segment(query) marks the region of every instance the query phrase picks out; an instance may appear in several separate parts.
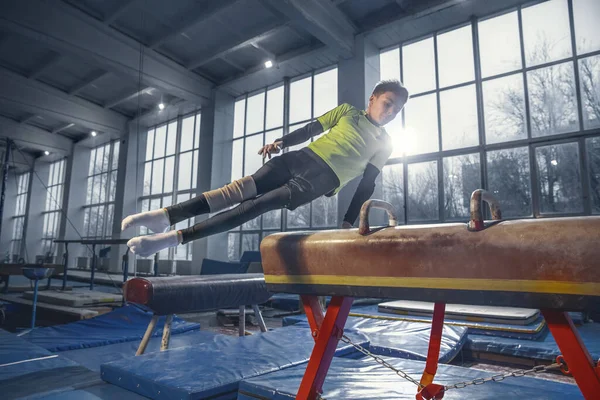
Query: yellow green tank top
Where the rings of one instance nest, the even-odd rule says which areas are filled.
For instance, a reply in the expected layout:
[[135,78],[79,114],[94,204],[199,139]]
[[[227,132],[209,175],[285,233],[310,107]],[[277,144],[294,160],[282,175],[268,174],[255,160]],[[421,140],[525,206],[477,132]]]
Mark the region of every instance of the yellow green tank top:
[[325,131],[330,131],[311,143],[308,147],[328,164],[336,174],[340,182],[340,186],[336,189],[335,193],[339,192],[347,183],[358,176],[362,175],[368,163],[372,164],[381,171],[392,152],[392,146],[391,139],[384,128],[373,124],[367,117],[365,111],[356,108],[349,104],[342,104],[317,118]]

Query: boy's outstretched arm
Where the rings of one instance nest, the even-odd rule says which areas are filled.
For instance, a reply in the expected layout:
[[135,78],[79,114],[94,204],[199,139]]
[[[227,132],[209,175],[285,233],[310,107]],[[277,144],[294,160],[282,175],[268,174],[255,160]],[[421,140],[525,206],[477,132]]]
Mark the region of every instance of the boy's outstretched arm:
[[366,167],[361,180],[357,188],[344,218],[342,228],[349,228],[354,224],[362,206],[371,196],[373,194],[375,187],[375,181],[380,172],[380,170],[372,164],[370,162]]
[[302,143],[308,140],[313,136],[317,135],[323,132],[323,128],[319,121],[314,121],[296,130],[289,134],[277,139],[271,144],[267,144],[259,150],[258,154],[263,156],[263,158],[267,157],[271,158],[271,154],[277,154],[282,149]]
[[340,105],[320,116],[313,122],[309,123],[302,127],[282,137],[275,140],[274,143],[265,145],[259,150],[258,154],[263,155],[263,158],[272,154],[277,154],[281,149],[300,144],[308,140],[312,137],[322,133],[337,124],[340,119],[352,109],[351,105],[345,103]]
[[275,143],[279,141],[283,143],[283,148],[290,147],[295,145],[300,144],[308,140],[312,137],[321,133],[324,132],[323,128],[321,124],[317,119],[313,122],[309,123],[302,127],[282,137],[275,140]]

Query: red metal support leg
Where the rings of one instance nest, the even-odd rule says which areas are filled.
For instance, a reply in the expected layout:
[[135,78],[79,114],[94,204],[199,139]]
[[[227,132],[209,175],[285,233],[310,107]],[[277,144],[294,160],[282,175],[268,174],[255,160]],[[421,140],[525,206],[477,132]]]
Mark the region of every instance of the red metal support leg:
[[[343,334],[343,330],[354,298],[344,297],[333,297],[327,309],[326,315],[317,331],[316,341],[296,398],[300,400],[312,400],[316,399],[318,394],[322,393],[322,387],[339,341]],[[313,325],[318,326],[319,314],[322,318],[322,312],[316,296],[302,296],[303,303],[312,329]]]
[[445,311],[445,303],[435,303],[434,308],[431,333],[429,342],[429,346],[425,369],[420,382],[422,386],[426,386],[433,382],[437,370],[443,330],[443,326]]
[[300,295],[306,315],[315,341],[317,340],[317,336],[320,328],[324,319],[324,315],[317,296]]
[[600,371],[596,366],[580,337],[568,313],[554,310],[541,310],[542,313],[567,365],[568,369],[575,380],[585,398],[589,400],[600,398]]
[[445,310],[445,303],[435,303],[432,321],[432,327],[430,336],[428,352],[425,369],[421,377],[419,390],[415,399],[442,399],[445,386],[433,383],[434,378],[437,371],[441,342],[443,331],[443,326]]

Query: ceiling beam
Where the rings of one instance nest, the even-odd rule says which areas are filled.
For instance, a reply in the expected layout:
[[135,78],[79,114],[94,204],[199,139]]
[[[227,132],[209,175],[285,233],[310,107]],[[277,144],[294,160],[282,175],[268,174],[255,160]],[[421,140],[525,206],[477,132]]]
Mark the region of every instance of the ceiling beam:
[[[470,7],[468,0],[432,0],[412,2],[397,0],[396,4],[403,8],[403,12],[408,15],[400,18],[396,18],[392,21],[369,28],[367,27],[364,33],[366,37],[390,29],[406,30],[406,26],[409,26],[408,22],[415,21],[426,16],[437,13],[445,9],[457,6],[464,4],[468,7]],[[422,25],[428,32],[434,31],[437,29],[430,27],[430,21],[428,26]],[[482,3],[503,5],[503,2],[480,2]]]
[[49,151],[53,153],[58,153],[66,155],[70,154],[72,141],[64,136],[56,135],[41,129],[32,126],[19,124],[18,122],[4,117],[0,117],[0,136],[8,138],[26,147],[35,149],[39,151]]
[[240,71],[245,71],[245,68],[235,62],[234,62],[230,60],[225,57],[222,57],[221,60],[231,66]]
[[354,36],[357,32],[357,29],[349,18],[330,1],[314,0],[260,0],[261,3],[274,14],[280,18],[285,18],[294,22],[327,46],[339,56],[345,58],[351,58],[354,52]]
[[180,24],[169,31],[155,38],[150,42],[149,47],[155,49],[165,42],[174,38],[192,27],[210,19],[239,1],[240,0],[214,0],[207,4],[201,4],[181,18],[182,22]]
[[179,110],[180,106],[186,103],[185,100],[179,99],[173,99],[167,104],[163,110],[159,110],[158,108],[154,107],[140,114],[130,121],[132,123],[137,123],[139,119],[140,124],[145,125],[155,125],[152,122],[146,123],[149,118],[159,116],[159,114],[165,115],[170,114]]
[[111,74],[105,71],[98,71],[92,73],[86,77],[84,81],[76,85],[67,92],[71,95],[75,95],[77,94],[89,86],[90,86],[107,76]]
[[143,94],[154,89],[153,88],[146,86],[140,90],[136,89],[128,92],[113,99],[107,102],[104,106],[105,109],[112,108],[124,102],[134,99]]
[[245,72],[231,79],[225,81],[219,85],[218,89],[222,89],[235,96],[240,95],[235,90],[231,90],[230,86],[234,86],[242,81],[249,80],[255,82],[260,80],[261,74],[269,74],[268,83],[261,82],[261,86],[267,86],[276,82],[283,80],[285,76],[289,76],[290,72],[287,68],[288,65],[295,65],[310,57],[327,52],[328,48],[322,44],[318,44],[306,46],[289,52],[279,56],[273,61],[273,68],[267,69],[262,63],[245,71]]
[[37,114],[31,114],[26,117],[21,119],[19,122],[21,124],[26,124],[30,122],[39,117],[39,115]]
[[60,121],[71,122],[92,130],[122,134],[126,128],[127,118],[119,113],[104,108],[83,99],[70,95],[41,82],[33,81],[8,70],[0,68],[0,86],[2,90],[0,94],[0,100],[29,113],[47,116]]
[[28,79],[32,79],[32,80],[36,79],[40,76],[50,68],[58,63],[62,59],[61,55],[55,52],[51,52],[40,64],[37,68],[32,71],[28,76]]
[[[150,49],[128,36],[115,30],[80,10],[64,2],[57,2],[30,0],[20,0],[15,2],[4,2],[0,21],[0,28],[32,39],[59,53],[85,60],[105,70],[137,81],[141,76],[142,83],[178,97],[200,104],[209,104],[211,98],[212,82],[188,70],[166,57]],[[140,55],[143,51],[142,64],[140,66]]]
[[275,54],[266,49],[262,46],[256,43],[252,43],[251,46],[255,48],[261,52],[269,59],[272,61],[274,61],[277,57]]
[[52,134],[57,134],[76,125],[73,123],[66,123],[68,124],[64,124],[56,128],[51,131]]
[[107,25],[111,24],[127,10],[131,6],[139,0],[121,0],[116,8],[111,12],[104,16],[103,23]]
[[279,32],[284,25],[277,21],[274,21],[269,23],[254,27],[245,33],[246,39],[236,39],[210,50],[198,58],[194,60],[187,65],[187,68],[191,70],[198,68],[216,59],[221,58],[240,49],[269,37]]

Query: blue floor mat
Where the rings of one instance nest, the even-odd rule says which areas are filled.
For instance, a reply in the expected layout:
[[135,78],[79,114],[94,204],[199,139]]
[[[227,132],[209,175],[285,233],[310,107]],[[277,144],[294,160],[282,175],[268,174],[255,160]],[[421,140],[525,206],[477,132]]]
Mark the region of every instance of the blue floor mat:
[[38,400],[116,400],[143,400],[147,398],[113,385],[101,382],[88,387],[64,392],[50,394],[35,398]]
[[[394,372],[370,360],[352,360],[340,358],[334,358],[323,386],[323,397],[329,400],[371,399],[370,400],[408,399],[415,400],[416,386],[408,381],[402,379]],[[444,395],[444,400],[453,399],[529,399],[549,400],[578,399],[583,398],[577,386],[540,379],[525,377],[510,378],[498,383],[492,382],[482,385],[477,385],[447,391]],[[305,371],[307,365],[300,365],[294,367],[253,378],[246,379],[240,383],[237,400],[273,400],[294,399]],[[447,385],[479,378],[492,376],[492,373],[450,365],[439,365],[434,383]],[[391,365],[407,373],[416,380],[420,380],[425,363],[420,361],[386,358]]]
[[[473,335],[469,334],[467,342],[464,348],[467,350],[497,354],[534,359],[553,360],[561,353],[551,333],[548,331],[546,335],[538,341],[522,340],[518,340],[506,338],[499,338],[480,335]],[[591,355],[594,360],[600,359],[600,323],[587,323],[577,327],[579,334]]]
[[[88,368],[95,371],[100,371],[101,365],[106,363],[120,360],[134,356],[141,341],[132,341],[130,342],[118,343],[99,347],[80,349],[61,352],[60,354],[69,359],[75,361]],[[169,349],[173,349],[181,347],[199,345],[213,347],[220,347],[228,343],[234,342],[236,338],[232,336],[222,335],[207,331],[191,331],[170,337]],[[145,354],[160,351],[162,337],[154,337],[149,342],[146,349]]]
[[[545,334],[547,327],[541,315],[535,323],[526,326],[495,324],[453,320],[445,318],[445,324],[453,326],[468,327],[468,334],[475,334],[505,337],[527,340],[535,340]],[[431,323],[432,318],[423,316],[403,316],[378,312],[378,306],[361,306],[353,307],[350,312],[350,316],[361,316],[373,318],[379,318],[392,320]],[[285,317],[283,323],[285,325],[293,322],[297,317]]]
[[32,344],[13,334],[0,329],[0,396],[3,400],[20,398],[41,392],[45,392],[88,382],[97,381],[99,377],[97,372],[93,372],[75,362],[60,355],[52,354],[47,350]]
[[[239,382],[245,379],[307,362],[314,346],[314,340],[308,329],[290,327],[274,331],[238,338],[233,343],[222,343],[218,346],[208,343],[129,358],[102,365],[101,369],[102,379],[110,383],[145,396],[151,396],[155,399],[193,399],[218,397],[235,399]],[[355,351],[353,347],[340,342],[336,355],[343,355]],[[347,332],[352,340],[364,346],[369,344],[363,335]]]
[[[1,329],[0,330],[0,365],[8,364],[25,360],[38,358],[52,355],[52,353],[41,347],[33,344],[14,334]],[[2,370],[0,368],[0,375]]]
[[[431,330],[430,324],[356,317],[349,317],[344,328],[363,333],[369,340],[369,350],[376,355],[405,358],[416,360],[426,360]],[[457,327],[444,325],[439,359],[439,363],[449,363],[461,350],[467,339],[467,329],[463,327]],[[305,320],[293,326],[302,326],[309,330],[309,323]]]
[[[101,346],[117,343],[141,340],[152,317],[152,313],[144,311],[133,305],[127,305],[116,309],[109,313],[90,319],[62,325],[36,329],[21,337],[30,342],[54,352]],[[200,329],[200,324],[186,322],[174,316],[171,331],[172,335]],[[165,318],[160,316],[153,336],[161,336],[164,324]]]

